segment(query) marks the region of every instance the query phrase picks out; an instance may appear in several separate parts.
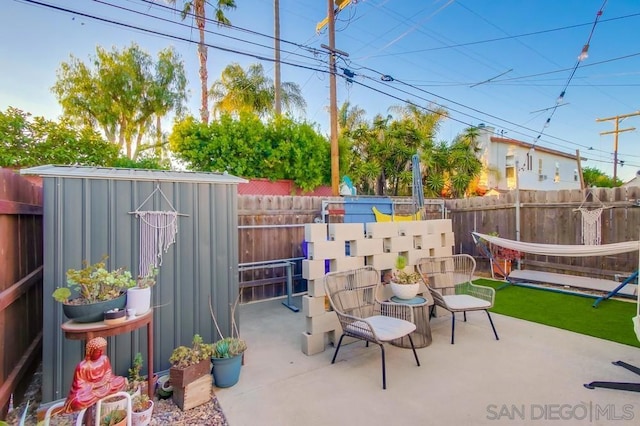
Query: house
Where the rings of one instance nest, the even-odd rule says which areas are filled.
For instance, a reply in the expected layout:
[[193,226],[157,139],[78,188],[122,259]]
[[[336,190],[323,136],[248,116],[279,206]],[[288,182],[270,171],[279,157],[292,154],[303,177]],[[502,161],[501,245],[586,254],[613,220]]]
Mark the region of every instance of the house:
[[320,186],[309,192],[304,192],[299,188],[297,188],[293,181],[284,179],[272,181],[264,178],[250,178],[247,182],[238,184],[238,195],[277,195],[288,196],[295,195],[318,196],[328,197],[332,195],[332,188],[329,186]]
[[477,140],[483,169],[479,181],[479,187],[486,189],[505,190],[515,189],[517,184],[520,189],[541,190],[581,189],[580,158],[575,154],[571,154],[521,141],[496,135],[493,127],[480,124]]
[[622,187],[635,187],[640,186],[640,170],[638,170],[633,178],[623,184]]

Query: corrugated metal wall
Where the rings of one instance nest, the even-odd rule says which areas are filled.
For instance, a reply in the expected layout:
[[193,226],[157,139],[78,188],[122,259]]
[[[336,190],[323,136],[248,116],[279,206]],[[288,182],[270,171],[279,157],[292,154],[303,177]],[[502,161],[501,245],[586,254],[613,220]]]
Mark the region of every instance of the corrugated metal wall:
[[[51,298],[52,291],[64,281],[67,268],[81,268],[83,260],[98,261],[105,254],[109,255],[109,268],[126,266],[136,275],[138,268],[138,219],[128,212],[134,211],[158,185],[178,212],[189,216],[180,216],[176,242],[164,255],[157,284],[152,289],[152,304],[154,308],[154,370],[159,371],[169,368],[168,358],[176,345],[189,345],[195,332],[209,342],[217,339],[209,311],[209,295],[213,297],[213,306],[223,333],[230,334],[230,306],[238,294],[238,260],[237,193],[236,185],[227,183],[162,182],[145,180],[120,180],[84,178],[50,177],[44,176],[44,321],[42,402],[65,398],[71,383],[75,366],[84,356],[84,342],[65,339],[59,325],[66,321],[60,304]],[[126,376],[135,354],[142,351],[146,366],[146,327],[137,331],[109,338],[108,355],[117,374]],[[169,210],[167,203],[157,192],[144,206],[143,210]]]

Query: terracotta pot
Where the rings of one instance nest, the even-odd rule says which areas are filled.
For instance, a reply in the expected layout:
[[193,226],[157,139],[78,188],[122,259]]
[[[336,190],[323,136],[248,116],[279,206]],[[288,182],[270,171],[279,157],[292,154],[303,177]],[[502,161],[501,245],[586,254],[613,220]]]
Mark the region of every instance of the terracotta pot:
[[505,278],[509,275],[512,269],[512,264],[511,260],[503,259],[494,259],[492,262],[492,267],[494,276],[498,275],[497,276]]

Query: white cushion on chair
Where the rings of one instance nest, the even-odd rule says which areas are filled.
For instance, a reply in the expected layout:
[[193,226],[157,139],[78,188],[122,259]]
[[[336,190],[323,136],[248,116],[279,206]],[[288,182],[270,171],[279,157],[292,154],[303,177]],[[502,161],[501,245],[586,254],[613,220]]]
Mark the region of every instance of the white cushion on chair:
[[[408,321],[392,317],[376,315],[364,319],[371,325],[374,330],[378,339],[381,341],[388,341],[402,337],[416,330],[416,325]],[[357,321],[345,327],[345,330],[353,334],[360,335],[364,334],[362,328],[368,328],[364,321]]]
[[488,309],[491,305],[491,303],[482,299],[473,296],[467,295],[445,295],[443,297],[446,303],[451,309],[463,311],[463,310],[484,309]]

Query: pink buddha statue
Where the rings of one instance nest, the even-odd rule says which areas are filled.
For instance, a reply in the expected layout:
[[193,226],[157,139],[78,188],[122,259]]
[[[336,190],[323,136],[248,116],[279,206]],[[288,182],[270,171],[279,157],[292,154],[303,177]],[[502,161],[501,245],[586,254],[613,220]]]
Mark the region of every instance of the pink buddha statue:
[[94,404],[100,399],[114,393],[125,389],[127,385],[127,381],[125,377],[117,376],[113,374],[111,365],[108,357],[104,355],[107,345],[107,341],[101,337],[97,337],[87,341],[85,359],[79,363],[76,367],[72,384],[62,412],[68,413],[81,410]]

